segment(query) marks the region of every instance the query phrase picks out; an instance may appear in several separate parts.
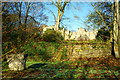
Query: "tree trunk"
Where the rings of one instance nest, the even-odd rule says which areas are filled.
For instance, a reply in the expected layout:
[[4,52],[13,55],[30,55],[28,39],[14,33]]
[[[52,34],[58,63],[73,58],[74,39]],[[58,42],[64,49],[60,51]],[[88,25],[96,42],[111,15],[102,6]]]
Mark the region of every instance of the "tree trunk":
[[119,6],[119,0],[116,1],[118,1],[117,4],[117,17],[118,29],[118,37],[117,35],[118,41],[118,49],[119,59],[120,57],[120,13],[119,9],[120,11]]
[[58,30],[59,29],[60,19],[60,12],[58,8],[58,13],[56,21],[56,23],[55,27],[57,28],[54,29]]
[[65,8],[67,4],[68,3],[70,2],[65,1],[67,2],[64,2],[63,6],[62,4],[62,0],[57,0],[59,1],[55,4],[54,4],[57,8],[58,9],[58,13],[56,21],[55,28],[57,30],[59,30],[60,23],[63,15],[64,13]]
[[113,41],[114,45],[114,50],[115,56],[116,58],[120,58],[120,36],[119,38],[120,34],[119,19],[119,7],[118,0],[115,0],[115,5],[114,9],[115,7],[114,18],[114,27],[113,31],[114,37],[114,43]]

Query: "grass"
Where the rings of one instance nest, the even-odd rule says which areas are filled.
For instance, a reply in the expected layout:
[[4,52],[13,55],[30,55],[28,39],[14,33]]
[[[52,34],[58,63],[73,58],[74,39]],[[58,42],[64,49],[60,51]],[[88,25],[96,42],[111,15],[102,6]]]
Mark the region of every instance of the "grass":
[[110,41],[105,42],[96,40],[83,41],[78,41],[73,40],[69,41],[64,41],[65,43],[70,44],[90,44],[94,45],[92,44],[99,45],[103,44],[110,45],[111,45]]
[[[16,71],[18,72],[12,71],[4,71],[3,69],[3,77],[6,76],[6,78],[20,78],[18,77],[27,78],[33,78],[37,79],[42,78],[117,78],[115,77],[120,78],[119,76],[120,76],[119,72],[120,70],[118,70],[120,67],[120,65],[114,66],[114,64],[112,63],[108,65],[112,67],[108,67],[111,69],[108,69],[104,63],[101,63],[101,60],[97,61],[97,62],[96,64],[96,59],[94,59],[90,58],[92,59],[92,63],[90,63],[89,59],[82,59],[78,61],[63,61],[47,62],[34,62],[36,61],[28,62],[26,63],[27,67],[27,69],[23,71]],[[108,60],[110,59],[105,59]]]
[[[66,52],[67,52],[65,48],[61,48],[62,44],[55,43],[41,42],[37,42],[39,43],[32,42],[34,43],[31,43],[22,47],[22,48],[26,50],[24,52],[29,54],[30,55],[26,63],[26,65],[27,69],[22,71],[10,71],[6,65],[8,64],[4,63],[6,64],[3,64],[3,68],[5,66],[7,67],[2,69],[3,72],[2,77],[5,78],[33,78],[37,79],[42,78],[71,78],[69,79],[76,78],[116,78],[116,77],[120,78],[119,76],[120,76],[119,72],[120,70],[120,62],[117,61],[117,60],[110,56],[107,57],[109,58],[103,58],[105,57],[99,58],[81,58],[74,61],[70,61],[66,59]],[[65,54],[61,56],[62,58],[58,61],[50,61],[48,57],[52,56],[57,56],[58,52],[60,54]],[[102,46],[103,50],[105,47],[100,45],[100,49]],[[42,60],[42,59],[46,59],[47,60]],[[95,47],[96,49],[96,46],[92,46]],[[84,42],[79,42],[82,43]]]

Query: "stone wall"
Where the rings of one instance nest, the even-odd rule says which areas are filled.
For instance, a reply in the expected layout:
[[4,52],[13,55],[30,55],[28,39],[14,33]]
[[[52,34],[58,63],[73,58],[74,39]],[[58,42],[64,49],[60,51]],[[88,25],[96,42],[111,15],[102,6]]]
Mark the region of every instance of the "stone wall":
[[111,48],[110,44],[102,44],[102,46],[99,44],[80,44],[76,45],[72,45],[74,46],[70,45],[66,45],[65,47],[67,48],[67,55],[70,61],[71,60],[79,58],[83,58],[87,57],[85,58],[98,57],[103,57],[111,55]]

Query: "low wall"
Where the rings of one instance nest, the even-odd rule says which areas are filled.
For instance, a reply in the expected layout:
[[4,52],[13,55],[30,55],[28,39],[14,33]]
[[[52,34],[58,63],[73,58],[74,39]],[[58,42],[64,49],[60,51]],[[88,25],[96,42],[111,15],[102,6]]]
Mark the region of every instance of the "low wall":
[[105,45],[101,44],[103,45],[97,44],[81,44],[75,45],[77,44],[73,45],[66,45],[67,51],[68,49],[67,55],[73,57],[78,58],[83,57],[81,58],[85,57],[89,57],[87,58],[94,57],[101,57],[111,55],[111,45],[107,44],[109,45],[103,44]]

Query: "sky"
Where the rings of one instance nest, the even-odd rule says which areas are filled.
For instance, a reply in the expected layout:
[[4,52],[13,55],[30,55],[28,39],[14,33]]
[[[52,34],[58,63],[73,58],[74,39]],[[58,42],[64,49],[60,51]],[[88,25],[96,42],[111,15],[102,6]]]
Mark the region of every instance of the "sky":
[[[71,31],[76,31],[78,28],[83,27],[81,28],[86,28],[85,23],[84,25],[84,21],[87,19],[87,15],[90,15],[88,14],[94,11],[94,10],[92,6],[91,7],[90,2],[71,2],[73,3],[69,4],[69,6],[66,6],[64,15],[63,16],[64,18],[68,18],[67,19],[62,21],[62,25],[64,25],[64,27]],[[44,3],[46,8],[49,9],[43,12],[48,16],[48,22],[45,24],[50,25],[54,25],[55,23],[55,21],[52,13],[50,13],[53,12],[57,17],[57,8],[53,5],[45,5],[48,3]],[[49,11],[51,10],[51,12]]]

